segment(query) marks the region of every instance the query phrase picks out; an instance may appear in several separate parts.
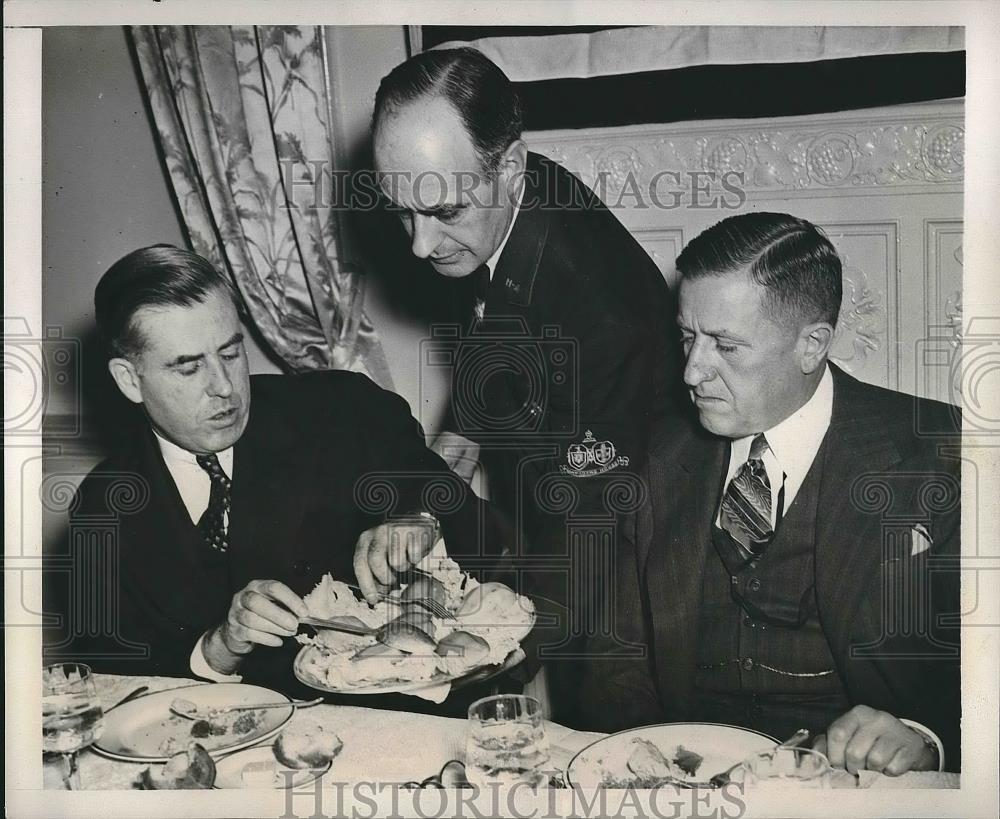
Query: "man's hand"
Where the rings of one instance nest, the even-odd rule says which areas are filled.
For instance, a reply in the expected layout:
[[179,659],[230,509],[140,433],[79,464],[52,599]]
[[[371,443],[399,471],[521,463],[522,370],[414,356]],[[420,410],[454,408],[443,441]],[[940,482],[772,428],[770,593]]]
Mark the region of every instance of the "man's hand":
[[366,600],[373,605],[377,601],[379,593],[387,592],[395,585],[396,575],[413,567],[433,548],[433,538],[427,525],[419,523],[411,525],[399,522],[377,526],[362,533],[356,544],[353,565],[358,584]]
[[256,644],[276,647],[281,645],[282,638],[294,635],[298,629],[299,617],[307,616],[308,611],[302,599],[284,584],[274,580],[253,580],[233,596],[226,620],[210,633],[203,646],[204,658],[215,671],[226,674],[234,672],[242,656],[249,653]]
[[470,485],[479,462],[480,445],[456,433],[445,431],[439,434],[433,442],[430,448],[444,460],[450,469]]
[[825,754],[833,766],[843,768],[854,774],[861,770],[871,770],[895,777],[911,770],[935,770],[937,766],[936,752],[926,744],[921,735],[888,713],[859,704],[830,724],[826,734],[819,736],[814,744],[814,748]]

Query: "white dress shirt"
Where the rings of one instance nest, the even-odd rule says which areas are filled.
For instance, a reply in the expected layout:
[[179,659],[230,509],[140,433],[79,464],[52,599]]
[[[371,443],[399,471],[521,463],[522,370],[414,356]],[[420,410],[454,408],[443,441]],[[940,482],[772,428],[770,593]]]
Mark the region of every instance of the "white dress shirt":
[[[211,479],[207,472],[197,463],[196,455],[180,447],[165,439],[153,430],[166,466],[179,492],[192,521],[196,524],[208,507],[211,491]],[[233,480],[234,464],[233,448],[216,453],[221,466],[229,478]],[[228,530],[228,513],[225,522]]]
[[[196,524],[208,507],[211,493],[211,480],[207,472],[197,463],[196,455],[176,445],[162,437],[153,430],[165,463],[192,521]],[[207,633],[198,638],[190,658],[191,671],[196,677],[217,681],[241,681],[241,675],[224,675],[214,671],[208,664],[201,649]],[[234,473],[233,447],[216,454],[225,473],[232,481]],[[228,512],[224,521],[228,530]]]
[[[763,431],[769,447],[762,458],[771,488],[771,523],[774,528],[780,518],[785,514],[796,496],[816,456],[831,421],[833,400],[833,380],[828,366],[812,396],[800,409],[770,429]],[[754,434],[731,441],[729,464],[725,487],[728,488],[729,483],[748,459]],[[779,515],[777,505],[784,485],[784,503]]]
[[518,214],[523,202],[525,187],[524,182],[522,179],[520,189],[510,224],[501,242],[494,252],[485,263],[488,269],[490,281],[492,282],[493,275],[500,257],[512,232]]

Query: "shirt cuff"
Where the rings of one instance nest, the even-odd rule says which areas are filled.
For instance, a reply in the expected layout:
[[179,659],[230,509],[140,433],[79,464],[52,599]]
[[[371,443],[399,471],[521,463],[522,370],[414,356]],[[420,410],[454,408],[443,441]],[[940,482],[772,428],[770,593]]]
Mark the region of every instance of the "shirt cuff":
[[205,632],[198,640],[191,655],[190,662],[190,667],[193,674],[197,677],[210,680],[216,682],[242,682],[242,675],[238,674],[225,675],[218,672],[211,668],[204,656],[203,649],[204,642],[209,632]]
[[938,771],[943,771],[945,763],[945,755],[943,745],[937,735],[927,727],[915,721],[903,718],[900,718],[900,722],[920,734],[928,745],[936,748],[938,757]]

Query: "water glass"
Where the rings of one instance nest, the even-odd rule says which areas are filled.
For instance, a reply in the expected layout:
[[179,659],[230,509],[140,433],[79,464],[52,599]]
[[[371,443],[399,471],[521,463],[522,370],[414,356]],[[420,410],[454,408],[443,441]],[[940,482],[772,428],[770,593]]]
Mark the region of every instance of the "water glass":
[[466,755],[466,775],[470,783],[483,788],[492,782],[508,786],[525,782],[532,787],[544,787],[548,781],[548,775],[544,770],[549,760],[548,741],[545,732],[541,705],[537,699],[528,696],[503,694],[484,698],[472,703],[468,712]]
[[62,755],[65,763],[65,784],[70,790],[79,789],[80,785],[77,763],[77,752],[95,742],[101,735],[104,725],[102,709],[91,670],[87,665],[79,663],[61,663],[42,668],[42,711],[43,753]]
[[814,749],[794,747],[779,747],[770,751],[759,753],[742,762],[744,787],[755,790],[796,788],[801,789],[818,789],[831,787],[832,768],[826,756]]

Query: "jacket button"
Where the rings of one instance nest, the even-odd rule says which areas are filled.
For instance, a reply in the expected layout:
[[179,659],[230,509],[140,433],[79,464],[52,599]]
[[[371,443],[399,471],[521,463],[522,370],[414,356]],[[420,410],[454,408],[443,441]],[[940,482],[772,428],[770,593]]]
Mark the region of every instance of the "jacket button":
[[748,585],[749,589],[754,592],[759,591],[762,585],[761,581],[757,578],[752,578]]
[[743,658],[741,665],[743,670],[748,672],[752,671],[754,667],[754,661],[750,658]]

